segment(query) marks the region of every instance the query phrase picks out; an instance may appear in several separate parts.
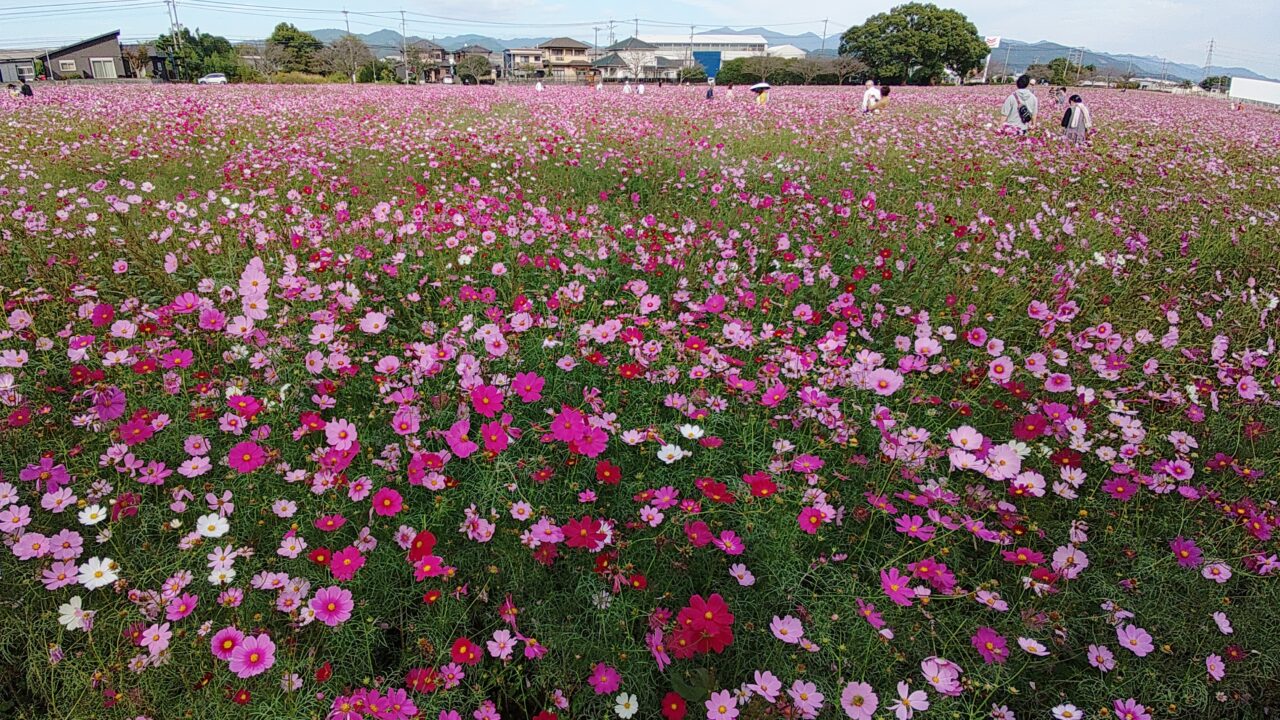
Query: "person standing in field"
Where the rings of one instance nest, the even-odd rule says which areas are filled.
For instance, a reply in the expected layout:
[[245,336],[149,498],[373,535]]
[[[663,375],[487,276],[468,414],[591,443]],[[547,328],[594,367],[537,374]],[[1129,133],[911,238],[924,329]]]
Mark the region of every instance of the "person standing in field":
[[34,93],[28,81],[23,80],[19,91],[20,95],[26,97],[33,97]]
[[734,100],[734,86],[731,82],[726,91],[726,98],[729,102]]
[[626,80],[622,90],[623,94],[630,95],[632,92],[632,87],[629,81],[630,80]]
[[875,85],[874,80],[867,80],[865,84],[866,88],[862,100],[862,112],[867,113],[871,112],[877,102],[881,100],[881,92]]
[[765,88],[758,92],[757,91],[756,105],[760,107],[765,107],[768,103],[769,88]]
[[1082,144],[1087,142],[1089,131],[1092,127],[1091,113],[1083,101],[1080,95],[1072,95],[1069,100],[1069,105],[1062,119],[1065,139],[1074,144]]
[[1002,130],[1024,136],[1033,124],[1038,111],[1038,101],[1035,95],[1029,88],[1030,78],[1025,74],[1018,77],[1015,91],[1009,95],[1002,107],[1002,112],[1004,119]]
[[872,104],[870,111],[877,114],[888,109],[890,101],[889,95],[892,89],[888,86],[882,86],[879,90],[879,98]]

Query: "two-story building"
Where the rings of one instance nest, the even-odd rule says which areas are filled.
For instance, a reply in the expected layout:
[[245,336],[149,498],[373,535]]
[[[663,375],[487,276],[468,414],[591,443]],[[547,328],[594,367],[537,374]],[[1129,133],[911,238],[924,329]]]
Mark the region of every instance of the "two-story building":
[[717,73],[722,63],[734,59],[766,55],[769,47],[767,39],[760,35],[694,34],[696,35],[641,35],[639,39],[656,47],[656,55],[673,60],[681,60],[685,66],[701,65],[710,77]]
[[589,78],[592,72],[591,61],[589,54],[590,46],[582,42],[565,37],[559,37],[540,44],[537,48],[543,51],[543,64],[545,75],[558,80],[574,81]]
[[53,50],[47,51],[41,59],[45,60],[47,75],[55,80],[76,79],[114,79],[126,76],[119,39],[120,31],[117,30]]
[[544,70],[543,66],[544,52],[541,48],[510,48],[503,51],[504,76],[517,78],[530,77],[541,77]]

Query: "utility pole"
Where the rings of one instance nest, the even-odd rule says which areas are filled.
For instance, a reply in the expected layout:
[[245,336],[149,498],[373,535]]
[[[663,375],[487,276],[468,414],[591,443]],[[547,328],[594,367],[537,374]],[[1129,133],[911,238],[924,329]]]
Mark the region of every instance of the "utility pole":
[[825,54],[825,43],[827,35],[828,19],[824,19],[823,24],[824,28],[823,33],[821,40],[821,44],[820,53]]
[[693,45],[694,33],[697,26],[691,25],[690,28],[689,61],[689,66],[691,69],[694,65],[693,54]]
[[633,36],[634,37],[638,38],[638,16],[633,18],[634,23],[634,27]]
[[354,49],[350,28],[348,11],[344,8],[342,11],[344,18],[348,40],[349,67],[351,68],[351,82],[353,86],[356,82],[356,73],[354,65],[355,61]]
[[1004,63],[1004,73],[1007,78],[1011,74],[1011,70],[1009,64],[1010,55],[1012,47],[1011,45],[1006,48],[1006,55]]
[[1167,75],[1167,70],[1168,60],[1164,59],[1162,62],[1162,68],[1161,81],[1162,87],[1166,81]]
[[616,43],[614,30],[615,22],[612,18],[609,22],[609,29],[608,40],[610,46]]
[[408,85],[410,69],[407,53],[407,40],[405,20],[405,10],[400,10],[402,28],[401,55],[401,59],[404,64],[405,70],[405,81]]
[[598,38],[599,32],[601,28],[597,26],[593,26],[594,36],[593,47],[596,51],[596,54],[599,54]]
[[1208,52],[1202,76],[1202,81],[1208,77],[1212,64],[1212,60],[1214,48],[1214,39],[1211,38],[1209,43]]
[[[177,4],[176,0],[165,0],[170,16],[171,26],[172,49],[174,60],[174,69],[179,78],[182,79],[180,60],[181,40],[180,31],[181,25],[178,17]],[[52,71],[46,64],[46,72],[52,78]]]

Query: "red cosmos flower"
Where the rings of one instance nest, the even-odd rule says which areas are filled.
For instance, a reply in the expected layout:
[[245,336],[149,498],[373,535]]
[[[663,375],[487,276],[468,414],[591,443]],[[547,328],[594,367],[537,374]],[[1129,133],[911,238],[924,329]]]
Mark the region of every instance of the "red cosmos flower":
[[682,720],[686,716],[687,708],[686,701],[678,693],[671,691],[666,694],[662,701],[662,714],[666,720]]
[[618,374],[625,379],[632,379],[641,376],[643,373],[643,368],[641,365],[633,363],[626,363],[618,366]]
[[406,674],[405,679],[405,686],[410,690],[421,693],[429,693],[433,692],[439,688],[439,678],[436,669],[432,667],[410,669]]
[[436,537],[428,530],[422,530],[415,536],[410,546],[408,558],[410,562],[414,563],[432,554],[437,542]]
[[322,566],[327,566],[331,560],[332,554],[327,548],[319,547],[310,552],[308,555],[308,559],[315,564]]
[[437,589],[433,589],[423,595],[423,602],[428,605],[434,605],[442,596],[442,592]]
[[554,713],[549,711],[542,711],[533,716],[533,720],[558,720],[558,716]]
[[642,590],[647,589],[647,580],[645,576],[641,574],[634,574],[629,578],[629,583],[633,589]]
[[714,502],[725,504],[733,504],[737,498],[730,492],[725,484],[711,479],[706,479],[698,487],[708,499]]
[[451,648],[451,658],[453,662],[464,665],[475,665],[482,661],[483,652],[480,647],[468,639],[464,637],[456,639]]
[[1047,419],[1043,416],[1037,413],[1028,415],[1017,421],[1013,424],[1012,433],[1017,439],[1028,442],[1037,439],[1046,432],[1048,425]]
[[777,486],[766,473],[762,472],[752,474],[743,476],[742,479],[748,484],[751,489],[751,494],[756,497],[767,497],[777,493]]
[[247,705],[251,700],[251,693],[246,689],[238,689],[231,697],[231,700],[237,704],[242,705]]
[[601,460],[597,462],[595,473],[597,481],[607,485],[615,485],[619,483],[622,475],[619,467],[606,460]]
[[606,537],[602,530],[602,523],[598,520],[594,519],[589,516],[584,516],[580,519],[571,519],[565,524],[563,531],[566,546],[574,548],[588,548],[593,547],[602,542]]
[[1067,448],[1063,448],[1056,451],[1050,456],[1050,460],[1055,466],[1062,467],[1080,468],[1084,457],[1078,452]]
[[323,683],[332,677],[332,665],[327,661],[317,668],[314,674],[315,681],[318,683]]

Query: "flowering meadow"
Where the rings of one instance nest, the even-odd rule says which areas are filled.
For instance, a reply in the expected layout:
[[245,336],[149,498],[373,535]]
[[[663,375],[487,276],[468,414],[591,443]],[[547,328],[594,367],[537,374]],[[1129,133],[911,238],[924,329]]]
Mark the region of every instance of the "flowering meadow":
[[778,89],[766,107],[671,87],[639,97],[579,88],[79,87],[0,105],[0,702],[14,718],[650,719],[873,718],[1248,718],[1280,704],[1280,426],[1280,116],[1191,98],[1101,91],[1088,96],[1099,132],[1088,147],[997,133],[1002,89],[903,89],[883,115],[858,114],[859,89]]

